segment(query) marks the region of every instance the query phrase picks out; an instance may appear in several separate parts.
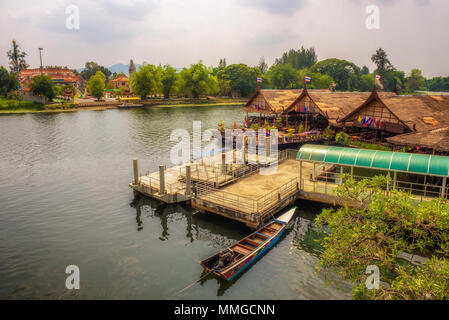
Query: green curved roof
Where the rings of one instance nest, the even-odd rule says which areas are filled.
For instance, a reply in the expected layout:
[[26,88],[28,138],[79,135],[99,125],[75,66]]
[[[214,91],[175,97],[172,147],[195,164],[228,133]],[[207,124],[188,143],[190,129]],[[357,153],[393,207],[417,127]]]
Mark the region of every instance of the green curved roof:
[[449,157],[432,155],[404,153],[398,152],[371,150],[318,145],[307,145],[302,146],[298,152],[296,159],[301,160],[350,166],[361,167],[384,170],[396,171],[435,176],[449,176]]

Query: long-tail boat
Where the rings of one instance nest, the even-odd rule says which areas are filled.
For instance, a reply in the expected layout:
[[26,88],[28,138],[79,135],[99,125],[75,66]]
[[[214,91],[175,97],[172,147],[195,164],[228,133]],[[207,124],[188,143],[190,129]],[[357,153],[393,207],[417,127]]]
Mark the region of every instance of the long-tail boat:
[[286,229],[295,212],[296,207],[294,207],[276,219],[271,220],[261,228],[248,236],[222,251],[200,262],[205,271],[216,275],[228,281],[231,281],[261,256],[275,244],[277,243]]

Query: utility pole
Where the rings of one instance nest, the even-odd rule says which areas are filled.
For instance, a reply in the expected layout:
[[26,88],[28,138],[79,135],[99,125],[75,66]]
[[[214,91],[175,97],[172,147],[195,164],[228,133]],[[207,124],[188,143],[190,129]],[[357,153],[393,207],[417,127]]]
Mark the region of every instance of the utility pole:
[[42,61],[42,57],[41,53],[43,49],[44,48],[37,48],[39,49],[40,59],[40,67],[41,75],[43,75],[43,70]]

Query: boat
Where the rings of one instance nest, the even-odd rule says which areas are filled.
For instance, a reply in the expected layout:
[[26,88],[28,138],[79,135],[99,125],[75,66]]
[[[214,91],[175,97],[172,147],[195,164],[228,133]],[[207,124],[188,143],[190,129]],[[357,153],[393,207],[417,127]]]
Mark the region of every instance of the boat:
[[200,265],[204,268],[207,273],[211,273],[230,282],[260,257],[275,244],[279,241],[282,235],[285,231],[295,212],[296,207],[294,207],[276,219],[271,220],[262,227],[253,233],[222,251],[200,262]]

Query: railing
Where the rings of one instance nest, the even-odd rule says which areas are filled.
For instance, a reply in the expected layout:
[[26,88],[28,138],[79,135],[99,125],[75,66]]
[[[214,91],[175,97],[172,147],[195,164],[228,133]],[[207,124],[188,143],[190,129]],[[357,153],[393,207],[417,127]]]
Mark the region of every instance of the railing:
[[[144,190],[146,193],[151,194],[159,193],[160,191],[160,179],[153,177],[148,173],[144,176],[140,176],[140,185]],[[185,189],[185,185],[180,182],[176,181],[178,182],[171,183],[165,182],[165,193],[173,194],[177,192],[181,191]]]
[[294,178],[280,187],[257,199],[254,199],[227,192],[211,187],[200,184],[195,185],[195,199],[208,202],[217,205],[252,214],[262,214],[275,207],[284,200],[290,197],[299,191],[299,185],[300,181],[299,178]]
[[[301,185],[303,191],[320,193],[335,196],[336,188],[343,182],[338,172],[328,172],[330,171],[319,172],[319,167],[317,167],[317,173],[316,177],[303,177]],[[394,190],[396,189],[406,191],[411,193],[413,197],[422,201],[428,198],[437,198],[441,196],[442,192],[442,186],[428,183],[425,184],[421,183],[402,181],[397,180],[396,182],[392,179],[389,184],[386,184],[385,191]],[[370,177],[353,175],[352,178],[357,181],[368,178]],[[448,198],[449,186],[446,186],[444,194]]]

